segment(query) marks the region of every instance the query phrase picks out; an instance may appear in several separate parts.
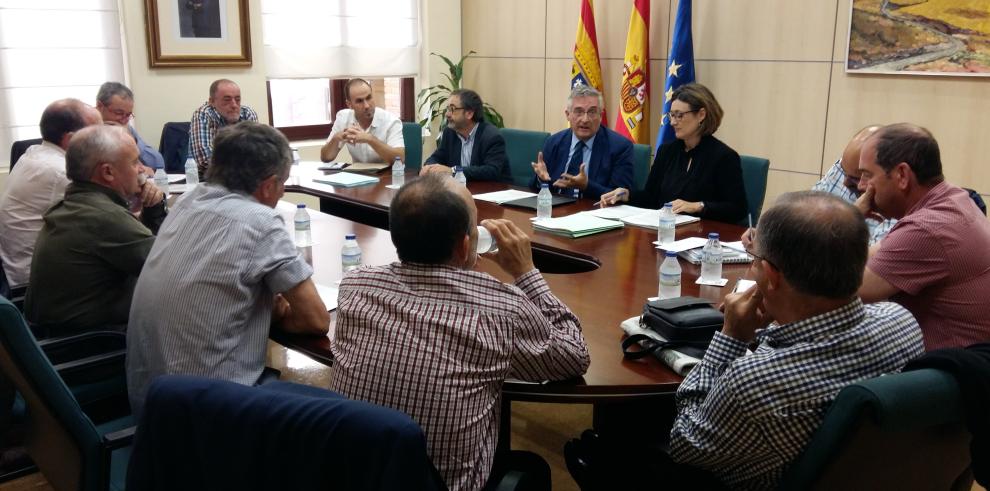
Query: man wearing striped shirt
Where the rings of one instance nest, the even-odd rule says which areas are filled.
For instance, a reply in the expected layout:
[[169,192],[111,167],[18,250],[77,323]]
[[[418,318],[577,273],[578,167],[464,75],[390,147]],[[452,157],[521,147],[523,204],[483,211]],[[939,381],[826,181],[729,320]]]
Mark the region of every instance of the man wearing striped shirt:
[[428,174],[406,184],[397,194],[390,206],[390,232],[401,262],[379,267],[364,267],[346,275],[340,286],[337,323],[330,344],[336,362],[331,369],[330,388],[346,395],[404,411],[420,424],[426,435],[430,456],[451,490],[480,490],[492,473],[498,431],[502,384],[507,377],[531,381],[556,380],[583,375],[590,361],[577,317],[554,296],[532,261],[529,237],[509,220],[486,220],[481,224],[495,237],[499,250],[490,257],[515,281],[508,285],[487,274],[472,271],[477,259],[476,208],[468,190],[446,175]]
[[[788,465],[798,456],[822,421],[826,410],[840,389],[854,382],[901,370],[905,363],[923,353],[922,336],[915,320],[902,306],[887,302],[864,305],[856,295],[867,256],[868,231],[861,215],[853,206],[823,192],[805,191],[783,195],[761,218],[752,250],[756,287],[725,297],[723,331],[716,333],[701,363],[690,372],[676,393],[678,413],[671,434],[670,455],[675,462],[705,469],[734,489],[767,489],[775,487]],[[752,354],[746,351],[755,342]]]
[[857,205],[864,215],[878,214],[899,219],[884,241],[872,250],[859,293],[864,302],[890,299],[906,307],[917,319],[922,329],[927,350],[955,347],[990,341],[990,311],[987,307],[986,294],[990,287],[990,223],[964,190],[947,182],[943,174],[938,143],[928,130],[914,124],[900,123],[883,127],[865,142],[859,164],[862,175],[858,188],[864,193]]
[[329,315],[310,277],[314,271],[298,253],[280,214],[274,208],[283,194],[292,158],[286,138],[278,131],[260,123],[246,122],[218,131],[213,162],[207,174],[210,183],[200,184],[180,198],[161,228],[136,285],[130,311],[127,339],[127,375],[129,396],[134,414],[140,418],[145,392],[154,378],[163,374],[199,375],[250,385],[259,382],[264,368],[269,331],[273,321],[284,331],[325,335],[329,326]]

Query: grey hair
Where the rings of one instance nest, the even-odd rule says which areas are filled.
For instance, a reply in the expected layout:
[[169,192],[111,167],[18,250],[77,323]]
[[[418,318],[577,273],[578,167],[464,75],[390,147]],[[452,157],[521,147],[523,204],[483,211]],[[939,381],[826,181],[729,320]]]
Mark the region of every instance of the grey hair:
[[229,126],[225,126],[218,131],[214,140],[214,151],[205,177],[207,181],[220,184],[232,191],[252,194],[264,180],[274,175],[283,181],[288,177],[292,160],[290,147],[287,139],[281,132],[269,126],[255,122],[245,121]]
[[113,96],[118,96],[126,100],[134,100],[134,95],[131,89],[124,85],[118,82],[106,82],[100,86],[97,96],[97,101],[104,105],[108,105]]
[[835,299],[850,298],[855,295],[861,285],[868,252],[869,233],[863,217],[855,207],[833,195],[818,191],[801,191],[783,194],[761,217],[757,231],[756,247],[761,256],[783,275],[790,285],[803,294]]
[[566,106],[569,111],[572,107],[573,99],[581,97],[598,97],[599,106],[604,106],[604,101],[601,92],[589,85],[583,84],[578,84],[573,87],[566,100]]
[[102,162],[116,162],[125,143],[133,140],[131,136],[123,127],[104,125],[92,125],[81,129],[75,133],[71,139],[65,156],[66,162],[66,174],[73,182],[85,182],[91,180],[96,168]]

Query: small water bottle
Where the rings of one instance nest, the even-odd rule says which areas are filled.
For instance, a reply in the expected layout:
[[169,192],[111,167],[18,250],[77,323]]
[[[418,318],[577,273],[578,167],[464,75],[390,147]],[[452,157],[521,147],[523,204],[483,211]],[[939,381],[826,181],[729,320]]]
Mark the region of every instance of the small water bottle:
[[301,161],[298,149],[296,148],[292,148],[291,151],[292,153],[292,157],[293,165],[299,165],[300,161]]
[[361,265],[362,252],[357,242],[355,234],[347,234],[345,237],[345,241],[341,253],[342,272],[346,273],[357,268]]
[[670,251],[666,251],[666,256],[659,269],[659,295],[660,299],[664,299],[675,298],[681,296],[681,279],[682,269],[678,260],[677,253]]
[[701,280],[704,282],[717,282],[721,279],[722,273],[722,246],[721,246],[718,233],[713,232],[709,233],[708,240],[702,251]]
[[483,254],[497,251],[498,249],[496,240],[492,235],[485,227],[479,225],[477,226],[478,238],[476,248],[477,254]]
[[306,247],[312,245],[311,234],[311,220],[305,204],[301,203],[297,205],[297,210],[294,216],[295,242],[297,247]]
[[186,159],[185,165],[186,187],[187,191],[199,183],[199,174],[198,167],[194,159],[190,157]]
[[672,203],[667,202],[662,208],[659,216],[658,233],[658,241],[661,245],[673,243],[675,240],[676,216],[672,210]]
[[572,191],[572,197],[577,200],[578,199],[580,199],[580,190],[576,188],[573,188]]
[[455,166],[454,175],[455,180],[462,185],[466,186],[466,178],[463,172],[463,168],[460,166]]
[[155,171],[154,178],[154,182],[155,186],[159,188],[164,194],[167,197],[169,193],[168,189],[169,185],[168,177],[164,169],[160,168]]
[[392,166],[392,185],[398,188],[404,185],[404,169],[405,167],[400,157],[395,157],[394,162]]
[[540,187],[541,187],[537,197],[537,219],[540,220],[551,218],[552,206],[552,197],[548,183],[541,183]]

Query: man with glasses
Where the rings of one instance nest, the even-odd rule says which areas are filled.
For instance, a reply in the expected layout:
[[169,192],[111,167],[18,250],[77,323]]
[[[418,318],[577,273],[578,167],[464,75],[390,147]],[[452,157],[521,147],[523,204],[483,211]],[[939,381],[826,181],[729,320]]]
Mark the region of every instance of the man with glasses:
[[156,169],[164,168],[164,158],[160,153],[145,142],[132,125],[134,104],[134,93],[126,86],[117,82],[106,82],[100,86],[97,97],[96,108],[100,113],[105,124],[118,125],[126,128],[135,140],[140,153],[139,158],[143,166],[142,172],[152,176]]
[[[714,336],[702,362],[689,373],[676,392],[678,413],[671,433],[670,456],[680,466],[688,465],[714,473],[729,488],[775,488],[786,467],[798,456],[821,423],[826,410],[841,388],[855,382],[898,371],[910,360],[924,353],[919,325],[904,307],[887,302],[866,305],[856,296],[868,254],[868,231],[860,213],[852,205],[824,192],[804,191],[782,195],[763,215],[751,250],[755,258],[751,270],[757,285],[744,292],[727,295],[724,305],[725,321],[723,329]],[[751,354],[746,349],[755,343]]]
[[632,188],[634,171],[632,159],[633,147],[629,140],[601,124],[603,102],[601,94],[595,88],[585,85],[575,85],[568,97],[565,112],[570,127],[549,137],[533,165],[535,176],[531,186],[537,188],[541,182],[551,183],[555,191],[570,194],[572,190],[577,190],[585,197],[596,200],[604,193],[616,188]]
[[393,162],[396,157],[405,160],[404,143],[402,131],[402,123],[398,117],[391,113],[375,106],[372,87],[367,81],[359,78],[348,80],[344,87],[347,109],[340,110],[336,115],[329,137],[321,149],[321,161],[328,162],[334,160],[345,143],[349,154],[354,162]]
[[499,181],[508,182],[510,178],[509,167],[505,149],[505,143],[498,128],[484,120],[482,99],[475,91],[467,89],[461,89],[451,92],[445,112],[447,126],[443,131],[439,145],[432,155],[425,162],[420,174],[435,173],[451,173],[451,168],[461,166],[467,181]]

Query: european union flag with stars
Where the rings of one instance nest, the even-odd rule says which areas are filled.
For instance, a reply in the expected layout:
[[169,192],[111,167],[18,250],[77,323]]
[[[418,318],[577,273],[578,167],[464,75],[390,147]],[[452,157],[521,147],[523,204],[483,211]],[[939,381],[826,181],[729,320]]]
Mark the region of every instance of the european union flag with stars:
[[681,85],[695,81],[691,18],[691,0],[680,0],[676,17],[672,44],[667,64],[665,87],[663,94],[663,109],[661,115],[661,126],[657,136],[656,148],[675,139],[674,132],[669,123],[667,114],[670,110],[673,91]]

